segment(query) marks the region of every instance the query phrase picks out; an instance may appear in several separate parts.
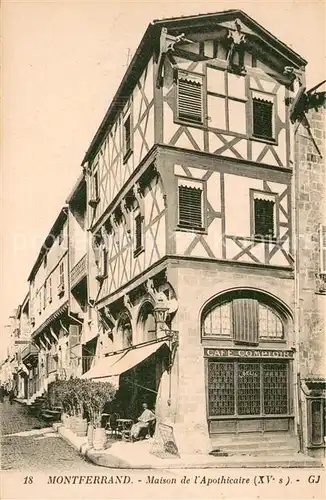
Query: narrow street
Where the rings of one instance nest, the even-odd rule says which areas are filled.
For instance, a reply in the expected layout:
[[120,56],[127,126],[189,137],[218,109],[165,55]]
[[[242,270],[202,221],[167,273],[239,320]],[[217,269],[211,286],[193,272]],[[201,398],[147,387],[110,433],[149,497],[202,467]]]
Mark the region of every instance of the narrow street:
[[[103,473],[103,468],[97,467],[80,457],[77,452],[63,440],[46,424],[34,417],[28,414],[27,408],[22,404],[15,402],[11,405],[6,399],[5,402],[0,404],[1,438],[1,461],[3,470],[37,470],[42,471],[52,469],[61,470],[90,469],[90,471],[95,473],[98,469]],[[20,433],[20,435],[12,435],[12,434]]]

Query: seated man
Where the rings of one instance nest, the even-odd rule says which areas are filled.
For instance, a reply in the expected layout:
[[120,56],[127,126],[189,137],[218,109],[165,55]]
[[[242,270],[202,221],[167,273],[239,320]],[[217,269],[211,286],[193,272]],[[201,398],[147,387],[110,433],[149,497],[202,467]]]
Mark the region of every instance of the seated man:
[[157,419],[152,411],[148,409],[148,405],[144,402],[142,405],[143,411],[139,418],[138,417],[138,422],[132,426],[131,431],[131,438],[133,441],[137,439],[142,435],[145,437],[147,434],[151,423],[155,421]]

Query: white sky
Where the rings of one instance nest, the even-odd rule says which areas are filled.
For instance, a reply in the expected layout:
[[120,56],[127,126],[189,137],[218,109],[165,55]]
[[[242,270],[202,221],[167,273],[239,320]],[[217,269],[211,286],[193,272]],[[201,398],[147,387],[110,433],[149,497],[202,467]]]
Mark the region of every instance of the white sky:
[[[1,254],[0,325],[4,324],[12,310],[22,301],[27,291],[27,277],[44,239],[80,172],[80,163],[100,123],[126,69],[127,51],[134,53],[147,26],[153,19],[211,12],[235,8],[243,10],[307,60],[307,85],[313,86],[325,77],[325,1],[274,1],[228,2],[134,1],[125,2],[95,1],[18,1],[2,0],[2,104],[1,193],[1,223],[2,233]],[[4,352],[6,340],[1,329],[0,360]]]

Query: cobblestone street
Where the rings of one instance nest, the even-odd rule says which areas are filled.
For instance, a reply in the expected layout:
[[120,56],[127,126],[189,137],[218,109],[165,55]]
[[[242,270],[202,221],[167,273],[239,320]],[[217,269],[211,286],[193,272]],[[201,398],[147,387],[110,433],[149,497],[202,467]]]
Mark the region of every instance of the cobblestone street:
[[[26,407],[15,401],[11,406],[7,400],[0,404],[1,440],[1,455],[2,469],[15,471],[20,470],[34,470],[43,471],[53,469],[59,471],[76,470],[81,471],[86,468],[88,473],[105,472],[104,468],[95,466],[79,456],[77,452],[48,427],[35,417],[29,415]],[[23,431],[30,431],[29,435],[25,432],[26,435],[12,436],[11,434],[18,433],[23,433]]]

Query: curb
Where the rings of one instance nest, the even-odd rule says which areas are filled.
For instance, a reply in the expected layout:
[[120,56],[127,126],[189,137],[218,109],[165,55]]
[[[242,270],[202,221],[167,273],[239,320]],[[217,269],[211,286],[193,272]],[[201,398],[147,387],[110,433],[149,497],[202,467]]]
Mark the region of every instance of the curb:
[[[134,463],[126,460],[116,455],[110,453],[108,449],[104,451],[96,451],[82,438],[77,436],[68,429],[65,428],[62,423],[54,423],[52,428],[69,444],[82,456],[96,465],[108,468],[114,468],[142,470],[181,469],[202,469],[233,468],[322,468],[323,466],[321,461],[311,458],[299,460],[294,457],[284,457],[284,459],[273,460],[263,459],[249,460],[245,463],[240,462],[230,457],[227,461],[224,456],[221,460],[214,460],[207,462],[188,463],[181,459],[175,459],[166,463],[164,458],[161,463],[154,464],[152,463]],[[245,460],[246,456],[241,458]]]

